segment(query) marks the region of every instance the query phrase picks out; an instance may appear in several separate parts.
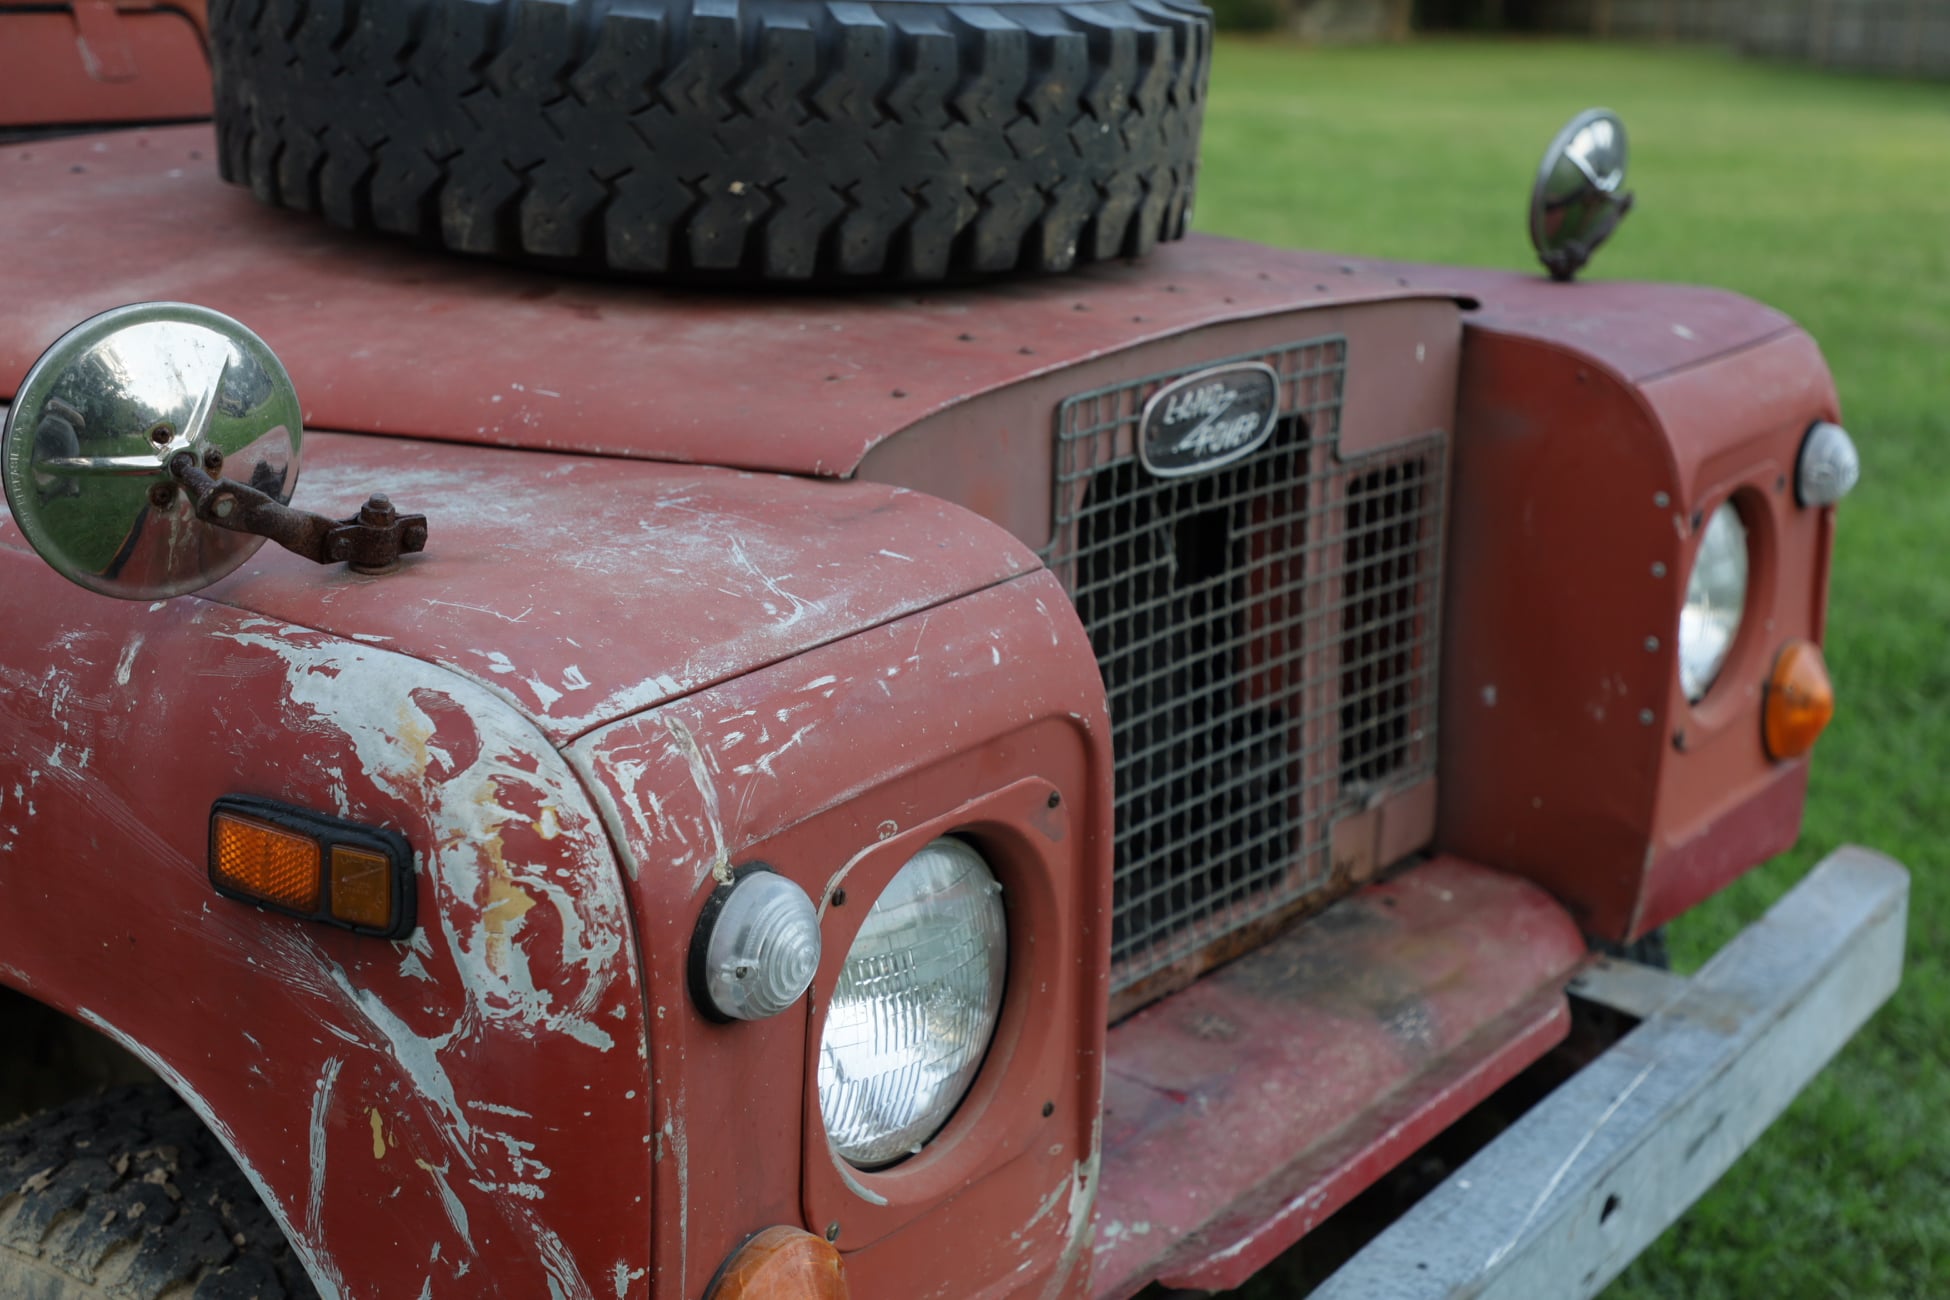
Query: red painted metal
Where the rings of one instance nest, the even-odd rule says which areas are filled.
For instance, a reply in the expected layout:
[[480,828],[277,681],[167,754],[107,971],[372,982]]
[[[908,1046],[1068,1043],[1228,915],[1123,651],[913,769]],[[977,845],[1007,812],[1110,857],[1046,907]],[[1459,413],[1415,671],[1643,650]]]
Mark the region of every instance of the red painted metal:
[[[1803,780],[1767,758],[1761,741],[1761,687],[1784,640],[1819,637],[1832,511],[1797,506],[1791,482],[1802,436],[1813,420],[1838,418],[1833,386],[1814,343],[1758,306],[1746,312],[1748,345],[1676,369],[1659,333],[1709,336],[1724,345],[1742,334],[1725,308],[1693,318],[1677,300],[1655,315],[1650,289],[1622,285],[1609,312],[1602,284],[1581,295],[1598,325],[1504,309],[1465,335],[1445,625],[1439,847],[1537,879],[1568,905],[1588,932],[1615,940],[1639,936],[1794,842]],[[1684,698],[1671,645],[1698,536],[1711,509],[1733,499],[1748,527],[1753,556],[1746,627],[1713,689],[1695,706]],[[1627,318],[1636,328],[1602,328]]]
[[1445,856],[1368,887],[1251,955],[1115,1027],[1110,1033],[1094,1295],[1122,1298],[1155,1278],[1174,1286],[1215,1289],[1235,1286],[1562,1038],[1569,1024],[1561,985],[1586,954],[1576,926],[1534,885]]
[[428,552],[404,558],[400,572],[378,577],[321,568],[269,544],[203,598],[344,636],[381,635],[386,646],[469,678],[527,714],[557,744],[604,723],[1036,568],[1035,556],[955,505],[875,484],[838,484],[719,470],[316,434],[307,437],[295,506],[325,514],[344,513],[383,488],[399,509],[429,516]]
[[[871,447],[915,422],[1019,381],[1185,330],[1317,306],[1443,296],[1441,285],[1398,283],[1406,276],[1343,270],[1342,260],[1199,237],[1139,263],[1095,267],[1069,275],[958,289],[828,296],[688,293],[639,284],[579,280],[353,240],[320,222],[270,210],[215,176],[213,134],[201,126],[0,149],[0,244],[31,243],[38,255],[0,265],[0,296],[20,306],[0,318],[0,392],[9,391],[46,344],[86,315],[143,298],[191,301],[231,314],[261,334],[286,362],[306,404],[307,426],[833,475],[850,474]],[[90,239],[46,241],[37,234],[86,215]]]
[[[203,597],[147,606],[86,597],[52,574],[0,514],[0,556],[12,613],[0,695],[0,979],[108,1031],[158,1068],[231,1144],[321,1281],[360,1296],[476,1295],[606,1294],[688,1296],[750,1231],[803,1218],[799,1159],[805,1020],[786,1016],[787,1038],[710,1026],[705,1044],[648,1036],[648,995],[659,1035],[696,1027],[681,975],[706,843],[741,857],[750,845],[818,881],[858,847],[1011,771],[1075,792],[1057,831],[1043,863],[1055,935],[1032,951],[1074,1008],[1016,1086],[1062,1097],[1063,1156],[1025,1156],[969,1194],[1003,1215],[1031,1202],[1021,1180],[1085,1161],[1103,997],[1097,863],[1105,849],[1101,690],[1067,604],[1045,575],[1002,582],[1030,565],[1015,543],[956,508],[897,489],[317,434],[299,501],[353,501],[377,479],[433,514],[442,546],[388,578],[326,573],[272,547]],[[405,831],[421,856],[419,939],[392,946],[258,912],[212,895],[202,866],[209,804],[224,793],[255,793]],[[726,683],[645,718],[654,737],[691,727],[724,801],[707,814],[694,768],[666,753],[634,758],[621,731],[594,731],[610,749],[557,753],[575,734],[714,682]],[[1051,1276],[1078,1263],[1088,1195],[1009,1261]],[[673,819],[673,839],[628,818],[643,808]],[[647,983],[637,965],[639,924],[653,945]],[[613,843],[630,844],[631,874],[618,869]]]
[[43,5],[0,5],[0,128],[177,120],[207,117],[211,112],[211,73],[205,50],[205,12],[201,0],[165,5],[152,0],[81,0],[64,10]]
[[[1041,572],[839,642],[593,733],[571,747],[624,847],[653,1004],[650,1047],[657,1078],[656,1253],[660,1296],[688,1296],[750,1232],[781,1221],[836,1234],[856,1296],[1074,1295],[1086,1280],[1108,964],[1109,753],[1101,684],[1076,618],[1055,579]],[[821,1009],[856,930],[883,883],[927,840],[952,830],[972,838],[994,865],[1011,909],[1010,992],[985,1071],[947,1129],[921,1157],[873,1174],[840,1169],[819,1124],[814,1083]],[[687,950],[702,904],[726,865],[764,861],[820,902],[825,957],[811,993],[812,1012],[725,1026],[704,1018],[684,991]],[[954,1250],[934,1247],[944,1223],[954,1224]]]
[[[431,549],[386,578],[324,572],[271,548],[199,598],[150,607],[85,598],[44,569],[0,514],[0,577],[14,613],[0,661],[0,979],[106,1029],[154,1062],[236,1149],[319,1277],[353,1295],[691,1295],[750,1233],[781,1223],[836,1237],[860,1296],[1082,1294],[1103,1160],[1096,1288],[1230,1285],[1554,1041],[1579,925],[1618,938],[1652,927],[1791,839],[1807,770],[1760,753],[1757,686],[1782,638],[1820,634],[1830,513],[1795,507],[1789,486],[1800,430],[1835,407],[1820,355],[1778,315],[1723,293],[1352,262],[1204,238],[1065,278],[910,294],[718,296],[579,281],[355,242],[216,181],[205,127],[0,147],[0,243],[35,250],[0,265],[0,393],[79,317],[136,299],[187,298],[237,315],[280,349],[318,427],[433,438],[310,436],[297,505],[338,517],[378,490],[429,519]],[[1460,367],[1438,842],[1452,852],[1368,891],[1104,1035],[1110,743],[1092,653],[1060,588],[1020,540],[937,497],[898,488],[652,463],[682,461],[922,484],[1034,541],[1048,504],[1021,487],[1024,456],[1046,481],[1050,401],[1093,377],[1293,341],[1297,330],[1343,333],[1376,362],[1350,375],[1348,446],[1378,448],[1441,423]],[[873,891],[921,841],[959,828],[995,858],[1016,918],[1008,1004],[989,1069],[941,1141],[907,1166],[861,1175],[827,1154],[812,1087],[823,996]],[[388,947],[212,898],[201,871],[205,813],[221,793],[259,793],[405,831],[422,854],[420,943]],[[684,993],[689,936],[709,886],[732,864],[763,860],[820,899],[828,950],[808,1011],[746,1026],[706,1022]],[[1695,708],[1678,691],[1668,638],[1702,511],[1733,493],[1755,535],[1754,610],[1719,691]],[[1422,846],[1428,786],[1398,821],[1358,827],[1373,868]],[[1095,1100],[1111,1060],[1102,1138]]]
[[[485,689],[373,642],[332,636],[194,598],[153,605],[94,598],[71,587],[8,533],[0,545],[8,624],[0,696],[0,980],[109,1033],[166,1078],[236,1154],[327,1295],[370,1297],[586,1295],[647,1271],[652,1109],[646,1032],[628,901],[601,820],[571,769],[534,727]],[[214,894],[204,865],[211,802],[231,792],[266,796],[404,832],[418,854],[418,936],[396,945],[260,911]]]

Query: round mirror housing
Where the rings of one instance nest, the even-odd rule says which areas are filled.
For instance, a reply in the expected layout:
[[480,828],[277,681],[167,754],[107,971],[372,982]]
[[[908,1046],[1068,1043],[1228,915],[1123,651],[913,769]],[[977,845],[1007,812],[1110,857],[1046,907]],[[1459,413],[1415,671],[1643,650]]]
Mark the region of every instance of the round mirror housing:
[[1627,165],[1627,139],[1622,122],[1611,111],[1594,107],[1575,116],[1557,135],[1541,162],[1531,196],[1529,234],[1541,260],[1554,280],[1569,281],[1611,233],[1633,205],[1633,195],[1623,189]]
[[247,328],[219,312],[187,304],[151,303],[112,310],[78,325],[49,348],[24,378],[0,435],[0,471],[12,517],[29,543],[58,573],[91,591],[118,598],[155,600],[198,590],[239,568],[267,539],[214,526],[197,516],[196,503],[171,471],[171,461],[187,452],[205,473],[247,485],[280,505],[288,505],[297,481],[302,433],[301,408],[289,376],[268,346]]

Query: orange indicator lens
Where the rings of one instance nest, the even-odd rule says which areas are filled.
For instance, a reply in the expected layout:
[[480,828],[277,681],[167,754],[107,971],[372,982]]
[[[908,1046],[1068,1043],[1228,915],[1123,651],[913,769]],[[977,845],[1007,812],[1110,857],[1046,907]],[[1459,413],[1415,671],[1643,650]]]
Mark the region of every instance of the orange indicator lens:
[[282,907],[300,911],[317,911],[320,893],[320,851],[314,840],[232,812],[220,812],[212,819],[212,877],[218,884]]
[[330,856],[331,912],[340,921],[377,930],[391,930],[394,924],[392,864],[384,855],[343,845],[333,845]]
[[838,1250],[826,1240],[797,1229],[780,1226],[766,1229],[750,1240],[728,1261],[713,1287],[706,1292],[710,1300],[847,1300],[849,1291]]
[[227,794],[214,802],[210,820],[209,875],[217,893],[305,920],[341,927],[365,936],[388,939],[408,938],[416,924],[413,854],[408,840],[396,830],[352,822],[257,796]]
[[1820,649],[1809,641],[1792,641],[1784,648],[1776,662],[1765,691],[1764,720],[1764,741],[1768,755],[1777,760],[1791,759],[1808,753],[1833,716],[1835,705],[1833,689]]

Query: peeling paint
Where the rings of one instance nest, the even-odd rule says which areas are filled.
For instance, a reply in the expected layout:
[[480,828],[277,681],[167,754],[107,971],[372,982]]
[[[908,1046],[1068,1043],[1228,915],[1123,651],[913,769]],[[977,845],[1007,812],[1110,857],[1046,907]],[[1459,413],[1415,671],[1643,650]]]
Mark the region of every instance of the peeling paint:
[[439,1059],[439,1053],[452,1039],[453,1033],[435,1038],[424,1038],[418,1035],[374,993],[353,986],[342,969],[334,965],[330,975],[343,996],[358,1006],[391,1047],[392,1053],[420,1091],[446,1116],[458,1139],[456,1149],[472,1168],[472,1161],[466,1152],[472,1141],[472,1127],[457,1105],[452,1083]]
[[126,687],[131,679],[133,663],[141,647],[144,638],[141,633],[136,633],[125,647],[117,662],[115,673],[116,684],[121,687]]
[[701,886],[707,877],[714,877],[721,885],[730,883],[732,875],[719,808],[718,793],[709,769],[692,732],[682,720],[674,716],[666,716],[663,720],[679,751],[689,765],[693,780],[702,800],[714,847],[714,853],[705,871],[698,876],[697,885]]
[[315,1239],[319,1234],[325,1188],[327,1151],[326,1144],[326,1123],[329,1112],[331,1094],[344,1064],[340,1058],[332,1057],[326,1060],[315,1088],[310,1117],[308,1149],[310,1184],[307,1212],[308,1229]]
[[[437,838],[427,862],[438,887],[453,903],[439,908],[439,924],[476,1009],[487,1019],[510,1021],[560,1033],[607,1051],[614,1039],[590,1017],[608,990],[614,961],[623,950],[626,931],[625,907],[619,890],[569,886],[509,854],[503,833],[513,824],[529,829],[542,807],[559,807],[578,790],[575,778],[554,748],[472,684],[457,680],[443,670],[387,651],[334,643],[307,644],[299,636],[233,632],[229,639],[271,651],[285,662],[290,703],[307,714],[303,728],[341,734],[352,743],[365,776],[383,790],[425,807]],[[581,985],[570,1000],[535,984],[523,932],[529,911],[547,904],[560,921],[562,967]],[[612,878],[608,861],[586,857],[584,883]]]
[[471,1252],[474,1248],[466,1209],[447,1181],[448,1164],[434,1165],[423,1159],[415,1159],[416,1166],[430,1175],[436,1183],[447,1217]]
[[688,1292],[689,1193],[688,1142],[682,1119],[683,1098],[680,1094],[676,1105],[667,1102],[665,1122],[658,1134],[661,1146],[666,1147],[675,1158],[678,1190],[679,1243],[679,1289]]
[[555,1234],[531,1219],[530,1225],[535,1234],[544,1269],[549,1278],[551,1300],[594,1300],[594,1293],[582,1276],[573,1258]]
[[372,1108],[368,1110],[372,1138],[374,1160],[383,1159],[387,1151],[383,1119],[377,1108]]

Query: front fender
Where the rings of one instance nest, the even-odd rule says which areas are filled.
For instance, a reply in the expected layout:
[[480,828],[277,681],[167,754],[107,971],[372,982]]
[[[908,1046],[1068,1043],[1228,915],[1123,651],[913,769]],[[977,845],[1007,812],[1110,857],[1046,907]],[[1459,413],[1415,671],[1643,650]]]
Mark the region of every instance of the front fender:
[[[193,1106],[237,1158],[328,1297],[618,1297],[647,1294],[652,1144],[648,1051],[636,946],[614,856],[576,775],[532,723],[476,682],[370,643],[323,634],[195,599],[144,605],[84,600],[29,553],[0,547],[0,571],[13,613],[0,670],[0,980],[101,1030],[151,1065]],[[205,840],[211,801],[227,793],[255,794],[403,831],[415,849],[420,927],[409,942],[386,943],[260,911],[215,895],[206,879]]]

